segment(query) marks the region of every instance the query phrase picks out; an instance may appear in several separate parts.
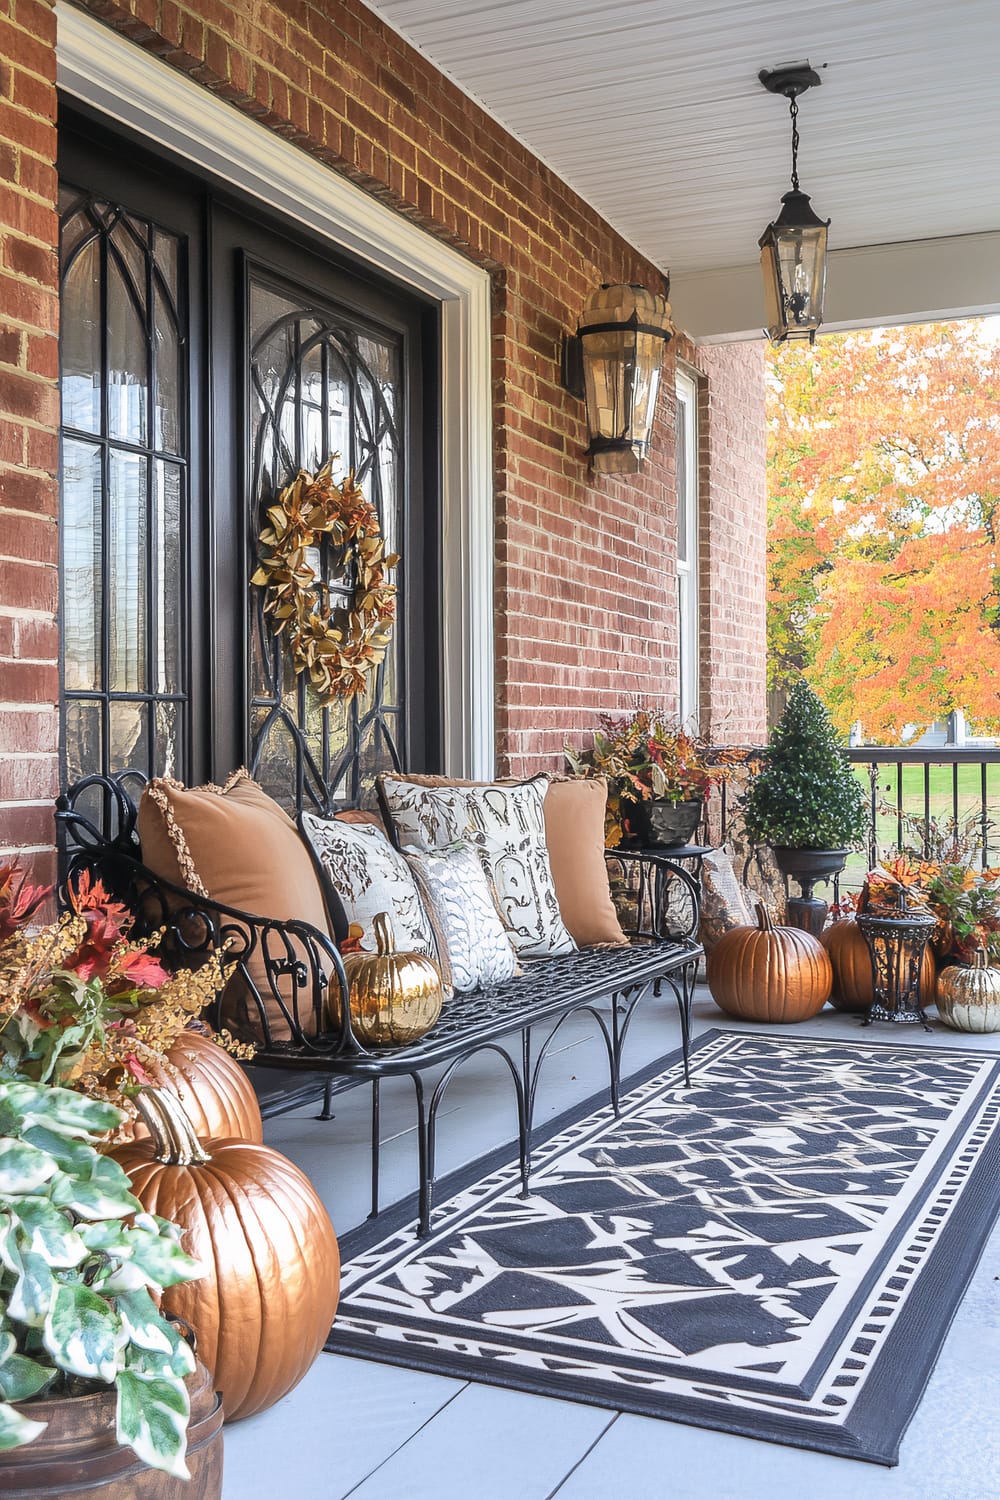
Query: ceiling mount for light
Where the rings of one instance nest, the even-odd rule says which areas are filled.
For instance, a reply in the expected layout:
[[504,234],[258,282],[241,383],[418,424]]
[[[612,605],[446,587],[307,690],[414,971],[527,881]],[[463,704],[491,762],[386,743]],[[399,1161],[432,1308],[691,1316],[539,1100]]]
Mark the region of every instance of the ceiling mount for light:
[[800,189],[798,173],[798,96],[821,83],[820,74],[806,63],[798,63],[760,72],[759,79],[766,89],[789,100],[792,133],[791,190],[783,195],[779,216],[767,227],[759,242],[767,311],[767,335],[775,344],[791,339],[807,339],[811,344],[822,321],[826,271],[827,232],[830,221],[820,219],[811,207],[809,197]]

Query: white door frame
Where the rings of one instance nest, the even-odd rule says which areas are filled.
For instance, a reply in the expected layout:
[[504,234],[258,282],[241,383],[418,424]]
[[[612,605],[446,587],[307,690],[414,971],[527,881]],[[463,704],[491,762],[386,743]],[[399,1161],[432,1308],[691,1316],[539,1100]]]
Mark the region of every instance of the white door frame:
[[159,144],[332,241],[357,259],[440,302],[441,311],[441,602],[443,765],[445,773],[489,780],[495,771],[494,727],[492,409],[490,375],[490,278],[484,270],[296,147],[92,17],[57,0],[57,80],[61,91]]

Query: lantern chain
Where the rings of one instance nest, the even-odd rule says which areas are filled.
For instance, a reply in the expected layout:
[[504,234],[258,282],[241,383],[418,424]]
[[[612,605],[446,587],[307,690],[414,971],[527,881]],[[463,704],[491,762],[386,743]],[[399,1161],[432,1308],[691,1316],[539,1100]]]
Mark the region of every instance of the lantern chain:
[[792,128],[792,165],[791,180],[793,192],[799,192],[799,181],[797,163],[798,149],[800,140],[797,123],[798,117],[797,97],[793,94],[789,99]]

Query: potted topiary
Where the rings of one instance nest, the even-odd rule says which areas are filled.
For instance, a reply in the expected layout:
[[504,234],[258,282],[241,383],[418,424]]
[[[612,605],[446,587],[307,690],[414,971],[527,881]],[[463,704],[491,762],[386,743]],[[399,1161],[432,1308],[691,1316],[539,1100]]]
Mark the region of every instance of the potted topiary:
[[842,871],[851,846],[863,837],[866,826],[865,798],[825,706],[802,678],[793,685],[786,708],[763,753],[760,772],[751,784],[743,803],[746,831],[753,844],[769,844],[783,876],[796,878],[802,890],[800,909],[790,906],[789,919],[814,931],[821,929],[826,917],[826,903],[813,899],[814,884]]
[[[178,1228],[143,1211],[121,1166],[95,1149],[99,1140],[122,1125],[124,1114],[110,1103],[58,1087],[19,1080],[1,1080],[0,1091],[0,1489],[65,1496],[123,1494],[204,1500],[221,1494],[221,1410],[210,1381],[181,1331],[159,1313],[155,1301],[164,1287],[199,1277],[202,1268],[180,1248]],[[185,1461],[191,1418],[190,1469]]]

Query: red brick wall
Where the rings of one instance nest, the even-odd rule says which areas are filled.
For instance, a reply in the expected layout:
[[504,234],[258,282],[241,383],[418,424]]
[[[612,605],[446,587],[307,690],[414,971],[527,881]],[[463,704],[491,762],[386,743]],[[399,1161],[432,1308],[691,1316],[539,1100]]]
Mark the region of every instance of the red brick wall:
[[764,388],[764,340],[755,342],[690,348],[690,356],[702,375],[699,406],[701,612],[702,728],[716,744],[762,744],[766,739],[766,490]]
[[58,711],[58,639],[55,618],[58,591],[57,490],[57,285],[55,191],[55,17],[46,0],[11,0],[0,6],[0,424],[0,845],[27,850],[41,878],[52,879],[52,802],[57,790]]
[[[638,281],[661,290],[663,277],[530,153],[355,0],[242,4],[213,0],[83,0],[94,14],[474,258],[494,273],[494,348],[498,767],[516,773],[560,762],[564,738],[582,739],[602,710],[624,709],[637,694],[671,712],[677,697],[674,543],[673,344],[666,355],[659,429],[652,458],[640,477],[596,480],[587,472],[583,407],[559,387],[560,340],[600,281]],[[53,24],[45,0],[0,0],[0,87],[6,148],[0,162],[12,188],[3,245],[4,342],[0,346],[0,405],[6,541],[0,626],[0,725],[0,755],[18,751],[16,762],[5,760],[0,845],[46,843],[54,764],[56,699],[54,473],[55,400]],[[706,526],[738,513],[738,527],[707,539],[711,607],[705,652],[712,676],[718,644],[723,678],[706,688],[713,726],[754,722],[764,682],[756,645],[764,624],[747,618],[763,597],[745,576],[747,550],[763,559],[762,512],[744,468],[759,455],[763,483],[763,422],[758,445],[749,430],[759,411],[762,370],[756,355],[716,350],[697,355],[708,382]],[[743,590],[743,606],[731,602],[733,583]]]

